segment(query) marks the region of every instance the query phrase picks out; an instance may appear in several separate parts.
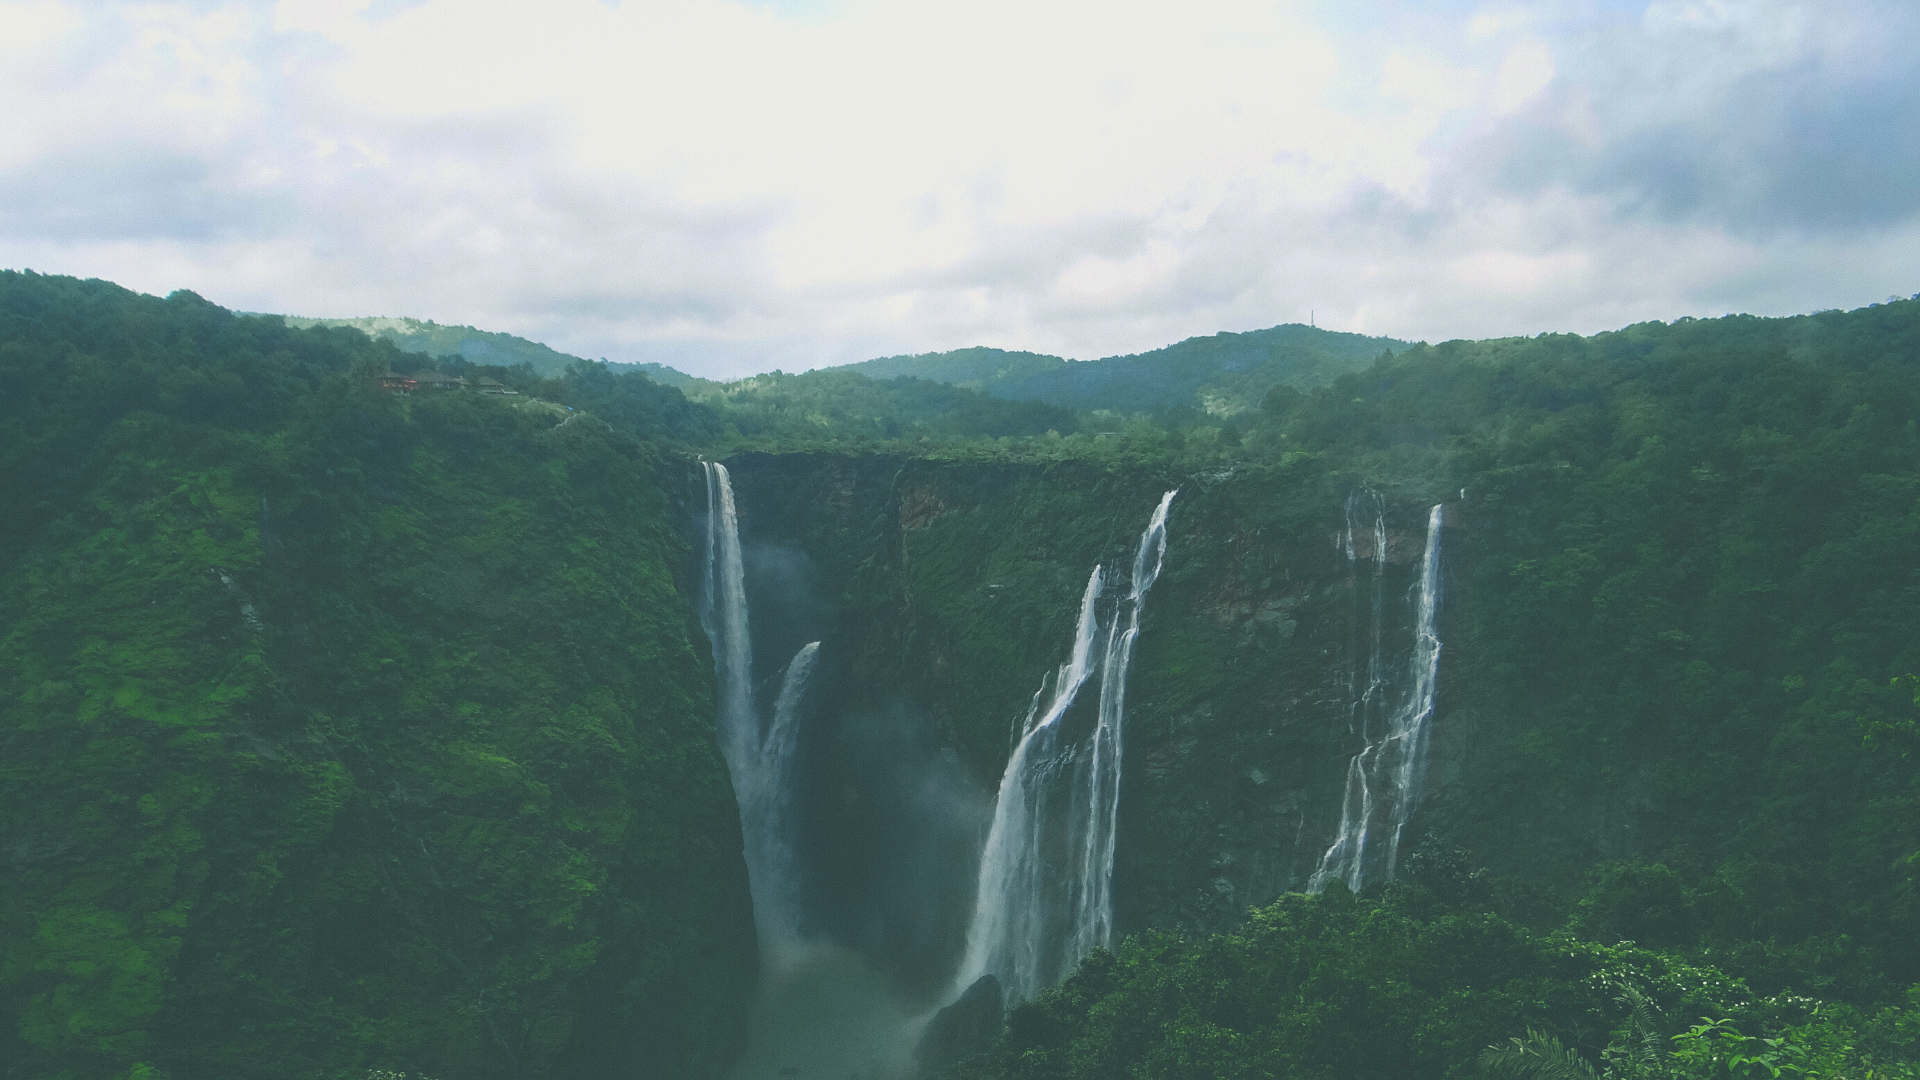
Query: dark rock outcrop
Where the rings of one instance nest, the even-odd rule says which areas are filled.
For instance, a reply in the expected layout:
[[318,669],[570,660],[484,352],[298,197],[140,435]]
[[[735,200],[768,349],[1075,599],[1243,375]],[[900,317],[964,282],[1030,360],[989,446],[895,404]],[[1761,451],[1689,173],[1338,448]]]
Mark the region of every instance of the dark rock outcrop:
[[929,1023],[915,1051],[921,1077],[932,1077],[949,1066],[986,1052],[1000,1033],[1003,1024],[1004,996],[1000,982],[991,973],[980,977],[952,1004],[940,1010]]

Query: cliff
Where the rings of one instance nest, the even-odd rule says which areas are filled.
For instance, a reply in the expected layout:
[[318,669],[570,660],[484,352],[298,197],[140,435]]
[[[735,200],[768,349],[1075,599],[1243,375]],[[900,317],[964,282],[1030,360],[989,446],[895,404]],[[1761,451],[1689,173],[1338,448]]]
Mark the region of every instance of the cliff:
[[1885,599],[1886,580],[1829,574],[1837,557],[1886,568],[1915,566],[1912,498],[1876,503],[1872,463],[1893,452],[1858,418],[1857,470],[1780,517],[1766,503],[1790,494],[1748,466],[1741,484],[1654,445],[1624,463],[1455,464],[1445,476],[1397,476],[1325,454],[1190,473],[1074,462],[993,464],[821,455],[748,455],[731,460],[749,558],[749,591],[769,614],[764,655],[777,665],[802,641],[823,640],[828,700],[808,738],[813,887],[823,927],[919,976],[930,993],[964,933],[971,864],[1015,729],[1046,674],[1065,659],[1079,594],[1094,563],[1122,561],[1161,492],[1176,486],[1165,572],[1148,601],[1129,691],[1115,891],[1116,931],[1231,929],[1250,907],[1306,886],[1339,828],[1346,769],[1363,744],[1362,702],[1408,693],[1415,585],[1431,504],[1444,503],[1438,633],[1444,647],[1420,802],[1400,849],[1401,872],[1473,873],[1512,916],[1548,929],[1566,920],[1597,869],[1618,863],[1661,867],[1685,915],[1587,914],[1591,932],[1709,947],[1757,984],[1873,993],[1914,979],[1916,955],[1899,931],[1912,829],[1885,815],[1914,797],[1902,760],[1861,743],[1866,718],[1905,707],[1882,675],[1912,666],[1913,615]]

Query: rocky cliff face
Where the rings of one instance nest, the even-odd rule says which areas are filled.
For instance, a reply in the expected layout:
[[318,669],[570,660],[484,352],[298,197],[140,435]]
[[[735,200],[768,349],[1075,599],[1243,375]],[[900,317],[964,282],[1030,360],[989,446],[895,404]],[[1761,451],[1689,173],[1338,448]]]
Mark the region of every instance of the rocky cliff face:
[[[977,858],[1006,758],[1043,678],[1068,656],[1079,598],[1093,565],[1122,566],[1162,491],[1175,486],[1165,570],[1148,600],[1127,696],[1124,776],[1114,885],[1116,930],[1228,928],[1251,906],[1306,885],[1339,829],[1346,769],[1361,746],[1361,702],[1395,701],[1409,690],[1417,586],[1431,506],[1443,502],[1437,636],[1443,644],[1421,800],[1405,831],[1398,872],[1481,876],[1514,915],[1559,924],[1592,869],[1613,859],[1653,859],[1721,882],[1693,918],[1698,931],[1747,936],[1762,922],[1790,941],[1830,932],[1815,911],[1843,912],[1867,930],[1890,926],[1900,840],[1877,824],[1901,799],[1898,759],[1862,748],[1860,710],[1876,708],[1887,681],[1855,672],[1906,669],[1895,610],[1873,602],[1784,611],[1767,599],[1810,587],[1785,555],[1769,570],[1710,527],[1651,539],[1601,515],[1638,513],[1637,504],[1571,503],[1567,471],[1548,464],[1487,472],[1468,490],[1336,471],[1323,457],[1188,476],[1078,462],[1011,464],[814,455],[747,455],[731,460],[747,544],[757,650],[769,679],[802,642],[823,641],[818,692],[802,738],[806,886],[814,929],[864,951],[928,996],[939,996],[965,934]],[[1781,914],[1766,907],[1793,875],[1823,874],[1830,898]],[[1848,544],[1892,551],[1912,534],[1865,516]],[[1777,623],[1814,652],[1785,649],[1759,629]],[[1683,491],[1687,508],[1715,493]],[[1844,646],[1865,660],[1825,658]]]

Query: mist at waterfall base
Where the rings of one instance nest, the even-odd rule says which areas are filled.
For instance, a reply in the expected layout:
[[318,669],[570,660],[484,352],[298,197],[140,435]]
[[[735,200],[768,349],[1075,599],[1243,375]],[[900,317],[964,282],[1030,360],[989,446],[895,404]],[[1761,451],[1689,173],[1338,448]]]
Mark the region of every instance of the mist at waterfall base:
[[[847,643],[860,639],[806,552],[759,529],[750,498],[736,506],[725,466],[709,464],[702,579],[706,592],[701,619],[713,646],[720,687],[720,734],[742,806],[742,825],[763,960],[761,986],[750,1017],[748,1047],[729,1075],[739,1080],[807,1075],[889,1080],[914,1074],[913,1047],[928,1016],[941,1004],[972,906],[974,858],[992,804],[967,778],[931,720],[891,689],[855,679]],[[778,756],[746,752],[778,743]],[[804,655],[805,677],[795,676]]]
[[807,556],[792,545],[757,540],[750,506],[743,511],[745,577],[751,602],[750,628],[756,652],[755,677],[761,698],[772,697],[789,657],[808,642],[821,641],[807,692],[794,710],[795,738],[787,768],[791,797],[789,817],[799,929],[816,946],[827,942],[859,953],[914,1003],[930,1004],[942,989],[971,906],[972,861],[991,809],[990,797],[969,780],[933,720],[895,691],[856,677],[847,643],[856,639],[832,605]]

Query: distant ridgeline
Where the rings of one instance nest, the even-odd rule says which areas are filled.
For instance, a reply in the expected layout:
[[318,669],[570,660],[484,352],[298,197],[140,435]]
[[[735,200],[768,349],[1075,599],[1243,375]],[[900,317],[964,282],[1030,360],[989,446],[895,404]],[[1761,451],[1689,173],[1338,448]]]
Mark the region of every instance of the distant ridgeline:
[[879,379],[905,376],[980,390],[995,398],[1040,402],[1068,408],[1126,413],[1155,412],[1185,407],[1213,417],[1228,418],[1252,412],[1275,385],[1286,385],[1305,390],[1324,385],[1339,375],[1364,368],[1382,353],[1407,349],[1408,342],[1288,324],[1264,330],[1192,338],[1145,353],[1079,363],[1037,353],[981,348],[875,359],[838,368]]
[[[1920,299],[1790,318],[1685,319],[1601,333],[1420,345],[1287,325],[1089,363],[979,348],[715,384],[660,367],[591,363],[509,336],[411,321],[239,317],[184,291],[156,299],[100,282],[4,271],[0,285],[0,1080],[718,1079],[745,1042],[757,941],[735,782],[763,824],[753,866],[782,874],[770,940],[856,953],[898,1001],[929,1014],[978,966],[976,1005],[921,1063],[952,1078],[1239,1077],[1872,1077],[1913,1080],[1920,1046]],[[1027,776],[1018,805],[1078,835],[999,823],[1015,870],[1076,850],[1105,948],[998,1021],[996,982],[1024,994],[1057,975],[994,970],[1007,948],[966,950],[1000,783]],[[1075,746],[1102,746],[1099,814],[1054,812],[1045,774],[1073,776]],[[722,684],[766,716],[729,715],[733,780],[715,730]],[[1012,756],[1053,737],[1054,758],[1009,770]],[[741,616],[721,635],[715,581]],[[1059,688],[1101,670],[1077,707]]]
[[[389,342],[405,352],[441,357],[456,357],[477,365],[510,367],[526,364],[534,373],[546,377],[561,376],[573,365],[589,361],[553,349],[545,344],[506,333],[480,330],[470,326],[450,326],[407,317],[316,318],[282,315],[290,327],[346,327]],[[702,381],[659,363],[612,363],[607,365],[616,372],[637,371],[663,385],[679,387]]]
[[[1088,425],[1064,413],[997,408],[948,391],[905,385],[902,381],[944,385],[999,401],[1039,403],[1075,413],[1152,414],[1163,424],[1179,427],[1226,421],[1253,413],[1276,385],[1311,390],[1370,363],[1382,354],[1407,348],[1406,342],[1290,324],[1257,331],[1193,338],[1147,353],[1080,362],[1034,353],[982,348],[883,358],[791,375],[777,372],[724,383],[700,378],[656,362],[604,364],[612,374],[638,373],[736,417],[736,433],[765,438],[843,437],[853,439],[1023,435],[1113,427],[1112,417]],[[375,317],[332,319],[284,316],[290,327],[347,327],[391,343],[405,352],[500,367],[524,366],[534,375],[554,379],[585,360],[513,335],[408,318]]]

